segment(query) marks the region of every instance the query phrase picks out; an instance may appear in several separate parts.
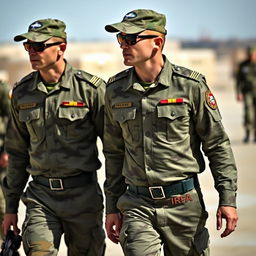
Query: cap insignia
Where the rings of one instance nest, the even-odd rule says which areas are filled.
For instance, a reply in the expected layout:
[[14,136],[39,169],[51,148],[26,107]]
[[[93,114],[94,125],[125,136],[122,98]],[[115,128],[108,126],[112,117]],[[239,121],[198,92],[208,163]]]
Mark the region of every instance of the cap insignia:
[[37,21],[33,23],[29,26],[29,30],[33,29],[37,29],[42,27],[43,26],[42,23],[41,23]]
[[136,17],[138,15],[134,12],[130,12],[126,14],[124,18],[124,20],[127,19],[131,19]]

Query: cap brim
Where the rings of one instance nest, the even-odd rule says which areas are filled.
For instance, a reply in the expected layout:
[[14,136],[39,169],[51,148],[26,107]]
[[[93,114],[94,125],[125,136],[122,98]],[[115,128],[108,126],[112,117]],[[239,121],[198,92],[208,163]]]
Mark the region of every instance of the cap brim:
[[19,35],[18,35],[14,37],[14,41],[18,42],[19,41],[26,40],[26,39],[36,42],[42,42],[47,40],[51,38],[53,36],[49,35],[48,35],[36,32],[30,32],[26,33],[23,34]]
[[145,29],[126,22],[119,22],[121,23],[110,24],[112,25],[107,25],[105,26],[105,30],[112,33],[115,32],[124,32],[122,33],[132,34],[139,33],[145,30]]

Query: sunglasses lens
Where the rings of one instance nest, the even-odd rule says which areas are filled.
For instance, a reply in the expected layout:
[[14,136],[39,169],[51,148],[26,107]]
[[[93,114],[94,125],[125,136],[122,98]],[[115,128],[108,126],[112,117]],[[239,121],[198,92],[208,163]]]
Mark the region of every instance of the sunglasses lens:
[[125,40],[128,45],[132,45],[136,44],[137,35],[135,34],[129,34],[125,35]]
[[136,44],[137,34],[129,34],[123,35],[119,33],[118,35],[117,33],[117,39],[119,44],[122,44],[124,42],[128,45],[132,45]]
[[33,47],[33,50],[37,52],[41,52],[44,51],[45,47],[44,43],[40,42],[33,43],[25,42],[24,45],[25,50],[28,51],[30,51]]

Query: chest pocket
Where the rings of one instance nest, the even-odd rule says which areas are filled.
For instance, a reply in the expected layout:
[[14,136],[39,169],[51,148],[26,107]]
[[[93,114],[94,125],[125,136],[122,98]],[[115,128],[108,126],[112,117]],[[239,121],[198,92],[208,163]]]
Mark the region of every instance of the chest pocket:
[[113,111],[113,119],[119,123],[122,128],[124,138],[127,139],[131,138],[134,140],[138,140],[139,138],[139,129],[138,122],[134,119],[136,119],[136,109],[135,107],[132,107],[128,108],[114,108]]
[[30,138],[32,142],[35,142],[39,140],[44,137],[45,133],[44,132],[44,122],[43,118],[40,118],[40,115],[42,115],[42,109],[38,108],[34,108],[36,109],[24,109],[19,111],[19,119],[21,122],[25,122],[29,133],[30,134]]
[[57,120],[58,125],[57,130],[58,128],[58,132],[65,136],[70,138],[72,137],[76,137],[80,136],[80,131],[88,128],[89,130],[91,126],[91,122],[89,116],[89,108],[68,107],[60,107],[58,110],[58,122]]
[[180,141],[184,139],[188,136],[189,132],[189,115],[188,108],[186,104],[175,104],[171,105],[165,105],[157,106],[157,120],[156,124],[157,128],[157,132],[159,136],[164,137],[170,142],[176,142]]

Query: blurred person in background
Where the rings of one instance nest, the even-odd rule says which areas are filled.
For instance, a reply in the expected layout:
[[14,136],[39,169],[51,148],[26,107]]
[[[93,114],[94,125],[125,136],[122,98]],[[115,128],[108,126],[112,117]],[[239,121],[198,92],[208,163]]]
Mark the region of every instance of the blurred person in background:
[[166,20],[165,16],[152,10],[139,9],[130,12],[125,15],[122,21],[105,27],[108,32],[116,32],[118,41],[123,54],[124,64],[131,67],[110,78],[107,84],[105,102],[104,152],[106,160],[106,180],[104,185],[106,197],[106,221],[105,226],[108,237],[115,243],[121,243],[125,256],[140,256],[150,255],[159,256],[162,244],[165,256],[191,255],[190,256],[209,255],[209,233],[205,226],[208,216],[205,206],[197,175],[205,170],[205,164],[203,153],[208,157],[216,188],[219,194],[219,203],[216,215],[216,228],[221,231],[221,237],[226,237],[234,231],[238,220],[236,206],[237,172],[229,139],[224,130],[216,101],[207,84],[204,76],[197,72],[170,63],[166,56],[162,54],[167,32],[165,28]]
[[255,143],[256,143],[256,45],[254,46],[248,47],[247,52],[247,59],[240,63],[238,68],[236,84],[237,100],[243,102],[244,108],[244,120],[245,136],[243,140],[247,144],[250,140],[251,134]]
[[[8,156],[4,149],[4,140],[9,113],[9,102],[10,102],[8,94],[9,90],[8,85],[4,81],[0,80],[0,177],[1,181],[0,198],[0,223],[2,223],[4,214],[5,212],[5,201],[2,190],[2,180],[4,176],[5,174],[6,176],[6,171],[8,163]],[[3,231],[1,228],[0,235],[0,239],[4,238],[3,237]]]
[[[5,144],[6,150],[9,156],[9,163],[6,176],[3,181],[3,188],[6,200],[6,211],[3,223],[4,235],[12,227],[16,235],[19,233],[17,214],[20,198],[26,206],[26,216],[22,228],[23,247],[26,254],[31,256],[42,255],[57,255],[62,235],[67,246],[69,256],[104,256],[105,244],[105,235],[103,227],[103,195],[97,180],[97,171],[101,166],[96,142],[98,137],[103,138],[104,102],[105,82],[100,78],[73,67],[63,58],[67,45],[66,26],[64,22],[56,19],[42,19],[34,22],[30,25],[27,32],[14,37],[14,41],[26,40],[23,44],[28,54],[31,65],[35,71],[26,76],[19,82],[15,86],[12,93],[10,118],[7,129]],[[27,185],[30,175],[32,179]]]

